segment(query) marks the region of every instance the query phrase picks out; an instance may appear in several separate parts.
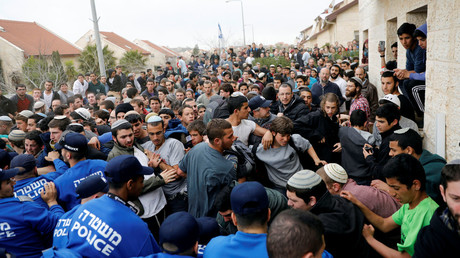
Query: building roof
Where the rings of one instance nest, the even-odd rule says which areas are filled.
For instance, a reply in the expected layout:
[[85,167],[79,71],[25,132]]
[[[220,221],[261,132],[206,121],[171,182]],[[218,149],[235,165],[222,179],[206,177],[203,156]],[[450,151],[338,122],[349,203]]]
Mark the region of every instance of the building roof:
[[150,47],[158,51],[163,54],[167,57],[173,57],[173,55],[165,49],[164,48],[153,43],[147,40],[140,40],[145,43]]
[[0,37],[4,39],[15,46],[24,51],[24,55],[26,56],[51,55],[53,51],[58,51],[60,55],[78,55],[82,52],[78,47],[55,34],[36,22],[30,22],[6,20],[0,19]]
[[100,33],[105,39],[122,48],[126,50],[127,51],[134,50],[138,50],[141,54],[145,55],[149,55],[151,53],[146,50],[142,48],[130,41],[120,36],[113,32],[106,32],[100,31]]
[[181,55],[176,52],[172,50],[165,46],[162,46],[165,50],[171,53],[172,55],[178,57],[176,56],[180,56]]
[[332,12],[330,15],[326,16],[326,20],[328,21],[332,21],[336,19],[338,15],[344,12],[354,6],[358,4],[358,0],[353,0],[355,1],[350,2],[342,7],[342,6],[338,9]]

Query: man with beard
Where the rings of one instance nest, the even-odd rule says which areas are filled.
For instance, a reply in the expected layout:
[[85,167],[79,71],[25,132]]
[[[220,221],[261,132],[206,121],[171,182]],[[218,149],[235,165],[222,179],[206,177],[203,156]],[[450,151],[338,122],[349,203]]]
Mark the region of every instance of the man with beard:
[[355,76],[361,79],[362,83],[362,89],[361,91],[364,97],[367,99],[370,106],[371,114],[369,120],[372,126],[375,121],[376,111],[379,106],[378,103],[378,95],[376,87],[372,84],[370,83],[368,79],[366,79],[366,73],[364,69],[362,68],[357,68],[355,72]]
[[289,118],[293,121],[302,116],[308,114],[308,110],[303,99],[298,96],[299,95],[294,95],[292,89],[291,85],[287,83],[284,83],[280,86],[278,94],[278,98],[280,102],[278,116],[285,116]]
[[330,71],[326,68],[322,68],[320,74],[320,81],[315,83],[312,87],[311,89],[313,97],[313,103],[317,106],[319,105],[323,96],[327,93],[333,93],[338,96],[339,100],[339,106],[341,106],[345,100],[343,97],[342,93],[338,85],[334,83],[329,81],[330,75]]
[[358,109],[364,111],[366,114],[366,118],[369,119],[370,113],[370,109],[369,104],[367,100],[361,93],[362,85],[362,80],[356,77],[352,77],[347,83],[346,93],[346,97],[351,98],[351,104],[349,114],[350,116],[353,111]]
[[[347,86],[347,82],[341,77],[341,69],[339,65],[335,64],[331,66],[330,71],[330,76],[329,81],[334,83],[338,85],[343,97],[345,98],[345,94]],[[341,109],[345,110],[345,106],[343,105],[342,104]]]
[[447,205],[445,209],[441,208],[437,209],[431,220],[429,225],[421,229],[416,240],[414,248],[415,252],[413,257],[432,257],[436,256],[441,257],[445,257],[460,252],[460,236],[457,231],[460,227],[460,206],[458,200],[460,193],[460,160],[456,160],[443,167],[441,175],[441,184],[439,187],[443,198]]

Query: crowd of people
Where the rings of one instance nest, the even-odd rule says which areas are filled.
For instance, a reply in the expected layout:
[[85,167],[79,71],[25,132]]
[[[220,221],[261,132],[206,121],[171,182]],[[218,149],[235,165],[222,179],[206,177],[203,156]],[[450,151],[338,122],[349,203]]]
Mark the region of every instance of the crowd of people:
[[[458,251],[460,216],[460,161],[447,163],[445,159],[426,150],[415,119],[423,115],[423,92],[425,73],[427,27],[405,23],[396,31],[407,56],[406,69],[398,69],[395,60],[385,61],[385,49],[379,48],[384,69],[380,77],[383,96],[379,97],[377,87],[370,82],[365,67],[356,59],[334,59],[328,52],[345,51],[340,45],[325,50],[275,52],[254,44],[236,54],[231,48],[220,55],[217,50],[210,56],[193,57],[188,64],[179,56],[175,65],[168,62],[162,67],[125,75],[119,66],[108,70],[107,77],[91,72],[79,75],[71,87],[65,83],[44,82],[44,90],[33,89],[33,95],[28,95],[24,84],[16,84],[16,93],[10,100],[0,95],[0,252],[23,257],[226,257],[415,257],[450,256]],[[253,65],[254,57],[283,56],[292,60],[290,67]],[[347,49],[357,50],[357,42],[351,42]],[[392,44],[392,52],[396,59],[398,44]]]

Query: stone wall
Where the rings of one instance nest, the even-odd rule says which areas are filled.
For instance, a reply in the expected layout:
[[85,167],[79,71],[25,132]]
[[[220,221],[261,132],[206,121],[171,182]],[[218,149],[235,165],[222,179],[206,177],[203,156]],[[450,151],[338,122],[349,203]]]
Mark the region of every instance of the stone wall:
[[[360,42],[364,42],[366,33],[369,41],[369,79],[379,89],[379,96],[382,96],[380,85],[380,58],[377,49],[379,40],[386,40],[387,58],[392,56],[389,48],[393,42],[397,41],[396,29],[403,23],[407,22],[414,23],[417,27],[428,21],[427,77],[426,106],[424,130],[424,147],[434,153],[444,141],[436,142],[436,115],[445,116],[445,129],[441,125],[440,129],[445,131],[445,146],[446,160],[452,160],[460,157],[460,129],[460,111],[460,85],[456,85],[456,73],[460,68],[460,19],[458,12],[460,5],[460,0],[448,0],[438,1],[430,0],[408,1],[388,0],[384,1],[360,0],[359,5],[359,14]],[[398,40],[398,68],[405,68],[405,50]]]

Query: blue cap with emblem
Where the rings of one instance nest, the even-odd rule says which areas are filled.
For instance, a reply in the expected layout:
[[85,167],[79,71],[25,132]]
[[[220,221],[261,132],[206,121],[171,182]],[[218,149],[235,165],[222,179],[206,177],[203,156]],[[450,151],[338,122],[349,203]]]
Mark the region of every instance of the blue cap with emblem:
[[196,243],[199,239],[200,235],[200,231],[199,224],[193,216],[186,212],[182,211],[183,212],[177,212],[167,217],[160,227],[159,234],[160,236],[159,243],[164,252],[171,254],[176,254],[184,252],[192,248]]
[[58,150],[65,149],[69,151],[80,153],[88,151],[87,150],[87,141],[84,135],[78,133],[70,132],[65,135],[59,142],[59,143],[55,144],[55,148]]
[[24,172],[28,172],[32,170],[36,167],[36,161],[33,155],[27,154],[22,154],[15,156],[11,161],[10,167],[13,168],[21,167],[24,168]]
[[4,181],[11,178],[15,176],[20,172],[19,168],[16,168],[12,169],[4,170],[0,169],[0,181]]
[[109,182],[123,183],[128,181],[133,178],[137,175],[150,175],[155,171],[151,168],[142,166],[137,158],[131,155],[121,155],[112,159],[108,162],[106,167],[105,172],[108,178]]

